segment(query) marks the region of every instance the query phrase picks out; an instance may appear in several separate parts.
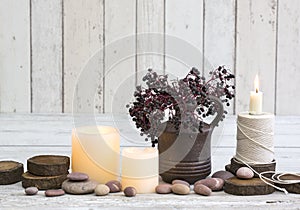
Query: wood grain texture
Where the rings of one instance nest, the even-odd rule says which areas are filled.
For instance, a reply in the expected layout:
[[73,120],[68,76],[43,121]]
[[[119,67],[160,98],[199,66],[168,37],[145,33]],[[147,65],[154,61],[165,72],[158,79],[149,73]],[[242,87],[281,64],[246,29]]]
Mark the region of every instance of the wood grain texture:
[[31,3],[32,12],[31,16],[32,22],[31,26],[32,36],[32,48],[31,50],[33,59],[32,62],[32,79],[31,83],[32,87],[32,112],[62,112],[62,17],[62,0],[32,0]]
[[299,12],[300,6],[300,1],[294,0],[290,0],[286,1],[279,1],[278,16],[278,46],[277,69],[277,81],[276,104],[276,114],[291,115],[300,114],[300,108],[298,104],[300,98],[298,93],[300,86],[299,80],[300,76],[299,68],[300,66],[299,56],[300,50],[300,31],[300,16]]
[[256,74],[259,74],[260,84],[260,90],[264,93],[263,110],[269,112],[274,112],[274,108],[275,100],[274,101],[275,89],[276,39],[276,24],[277,4],[277,0],[267,0],[263,1],[257,0],[237,0],[237,18],[236,63],[236,113],[248,110],[249,99],[251,90],[254,90],[254,84],[253,82]]
[[[184,77],[193,66],[199,69],[202,69],[203,53],[203,0],[191,0],[187,1],[173,0],[166,0],[166,9],[165,13],[166,18],[165,22],[165,30],[166,34],[165,43],[166,48],[165,67],[165,72],[171,77],[176,77],[180,78]],[[177,40],[169,36],[174,36],[179,40]],[[186,48],[190,52],[184,52]],[[195,51],[194,55],[190,54]],[[182,44],[184,47],[183,49]]]
[[105,82],[104,91],[105,89],[104,98],[105,103],[104,112],[111,113],[126,113],[127,111],[125,107],[129,100],[133,94],[135,86],[135,59],[136,41],[135,37],[136,23],[135,19],[136,9],[136,0],[125,0],[121,1],[117,0],[106,0],[105,3],[105,69],[104,78]]
[[[8,114],[0,114],[0,133],[1,145],[22,145],[26,146],[31,145],[56,145],[67,146],[71,145],[71,131],[74,126],[72,114],[24,114],[20,115]],[[299,137],[300,135],[300,117],[291,117],[277,116],[275,119],[275,127],[274,144],[279,153],[285,149],[283,148],[295,148],[295,150],[300,147]],[[132,146],[136,145],[143,146],[150,146],[139,134],[131,120],[126,114],[113,116],[109,114],[99,114],[95,116],[96,124],[111,126],[117,126],[120,132],[121,138],[121,146]],[[212,146],[215,148],[221,148],[226,147],[235,148],[236,144],[236,116],[228,116],[224,122],[218,127],[214,129],[212,140]]]
[[136,59],[137,83],[139,84],[141,83],[142,77],[145,73],[145,71],[149,68],[155,69],[157,72],[162,73],[164,72],[164,55],[163,57],[164,49],[164,0],[138,0],[137,3],[137,44],[137,55]]
[[81,0],[76,1],[70,0],[65,0],[64,3],[64,112],[72,112],[74,102],[74,112],[103,112],[103,100],[102,96],[103,82],[103,22],[103,0],[89,0],[91,1]]
[[31,93],[30,92],[30,0],[25,0],[21,1],[17,0],[2,0],[0,3],[0,73],[0,112],[30,112],[31,107],[30,102]]
[[[225,65],[227,69],[228,67],[234,74],[235,70],[234,68],[235,62],[235,8],[235,4],[236,0],[206,0],[204,9],[205,11],[204,21],[205,19],[204,28],[204,65],[204,75],[208,76],[209,71],[215,69],[219,66]],[[229,107],[225,107],[229,113],[234,113],[234,100]]]

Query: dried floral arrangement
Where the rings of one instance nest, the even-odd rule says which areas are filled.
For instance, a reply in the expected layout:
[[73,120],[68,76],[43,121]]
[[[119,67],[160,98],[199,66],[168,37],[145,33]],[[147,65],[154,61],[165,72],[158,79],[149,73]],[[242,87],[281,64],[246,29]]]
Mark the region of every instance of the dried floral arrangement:
[[[168,123],[172,124],[177,131],[181,128],[188,129],[194,132],[198,131],[201,132],[205,123],[204,119],[216,113],[216,109],[218,108],[209,96],[214,96],[221,100],[226,106],[230,106],[230,102],[234,97],[235,90],[234,81],[235,76],[231,72],[231,71],[223,66],[219,66],[218,68],[210,72],[210,77],[208,80],[203,76],[201,76],[200,71],[193,67],[184,78],[168,81],[168,75],[159,75],[150,68],[147,73],[143,78],[143,79],[147,87],[137,86],[134,95],[135,100],[125,106],[129,109],[129,113],[136,126],[140,131],[141,136],[145,136],[146,141],[152,140],[151,141],[153,147],[157,143],[161,127],[164,122],[165,117],[167,116]],[[227,113],[225,110],[223,117],[224,118]]]

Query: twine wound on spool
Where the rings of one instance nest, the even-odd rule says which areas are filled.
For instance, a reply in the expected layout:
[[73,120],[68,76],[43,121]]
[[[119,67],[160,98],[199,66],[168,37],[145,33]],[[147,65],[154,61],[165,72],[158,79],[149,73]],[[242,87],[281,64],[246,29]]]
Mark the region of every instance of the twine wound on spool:
[[236,154],[235,159],[245,162],[249,164],[260,164],[269,163],[273,161],[274,157],[274,148],[273,144],[274,128],[273,130],[274,124],[274,114],[253,115],[249,115],[248,113],[242,113],[238,115],[237,126],[237,143]]
[[[250,115],[247,113],[242,113],[238,115],[237,126],[237,145],[235,158],[246,166],[259,176],[262,181],[278,190],[282,191],[286,194],[288,194],[287,190],[283,188],[274,185],[273,183],[284,184],[288,184],[299,183],[299,180],[275,180],[276,175],[279,177],[285,174],[291,174],[300,177],[300,175],[295,173],[289,173],[285,172],[281,173],[277,173],[274,171],[268,171],[259,173],[249,165],[270,163],[274,162],[274,147],[273,143],[274,129],[274,115],[272,114],[265,113],[261,115]],[[273,172],[272,178],[265,177],[264,174],[269,174]]]

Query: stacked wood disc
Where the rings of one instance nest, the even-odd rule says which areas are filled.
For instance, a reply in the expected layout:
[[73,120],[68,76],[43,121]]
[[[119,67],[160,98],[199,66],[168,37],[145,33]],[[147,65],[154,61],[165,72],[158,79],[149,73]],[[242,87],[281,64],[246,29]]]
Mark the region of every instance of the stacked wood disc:
[[227,193],[234,195],[264,195],[273,193],[276,190],[271,186],[270,186],[265,183],[259,178],[254,178],[247,180],[240,179],[236,177],[233,177],[225,181],[224,190]]
[[[250,165],[255,171],[259,173],[267,171],[275,171],[276,169],[276,163],[274,159],[272,162],[273,163],[258,164]],[[235,159],[237,158],[232,158],[231,160],[231,164],[227,165],[226,165],[225,169],[230,172],[234,174],[236,174],[237,170],[242,167],[243,167],[247,166]],[[263,176],[270,178],[271,174],[266,174]],[[256,174],[255,173],[254,177],[258,178],[258,175]]]
[[[293,174],[285,174],[280,177],[280,179],[285,181],[290,180],[299,180],[299,182],[297,183],[286,184],[282,184],[276,183],[277,186],[283,188],[284,188],[290,193],[300,194],[300,177]],[[278,178],[276,175],[275,180],[278,180]]]
[[18,162],[12,161],[0,161],[0,185],[6,185],[16,183],[20,181],[21,181],[23,172],[24,172],[23,165],[23,164]]
[[70,158],[66,156],[52,155],[42,155],[36,156],[31,158],[27,160],[27,167],[28,171],[22,175],[22,186],[25,188],[34,186],[41,190],[54,189],[61,188],[62,182],[67,179],[68,172],[70,163]]
[[[255,174],[250,168],[243,166],[233,171],[231,171],[235,176],[226,180],[225,179],[224,190],[225,192],[230,194],[237,195],[264,195],[273,193],[275,191],[274,187],[271,186],[267,184],[262,180],[261,179],[254,176]],[[232,166],[228,165],[224,167],[227,171]]]

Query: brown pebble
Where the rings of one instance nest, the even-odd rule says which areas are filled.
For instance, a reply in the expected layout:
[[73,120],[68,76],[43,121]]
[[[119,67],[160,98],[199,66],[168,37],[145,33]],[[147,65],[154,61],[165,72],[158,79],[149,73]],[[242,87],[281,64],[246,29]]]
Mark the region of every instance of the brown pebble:
[[190,187],[190,184],[187,182],[183,180],[180,180],[176,179],[178,180],[173,180],[172,182],[173,186],[175,184],[183,184],[189,187]]
[[236,176],[241,179],[250,179],[254,177],[254,174],[252,170],[247,167],[242,167],[238,169],[236,173]]
[[27,187],[25,190],[26,195],[36,195],[38,192],[38,188],[36,187]]
[[208,178],[200,180],[196,182],[195,181],[194,187],[199,184],[202,184],[210,188],[211,190],[216,191],[222,190],[224,185],[224,180],[219,178]]
[[127,187],[124,189],[124,193],[126,197],[134,197],[136,194],[136,189],[133,187]]
[[110,191],[110,193],[113,193],[120,192],[122,188],[122,186],[120,182],[116,180],[112,180],[108,182],[104,185],[107,185],[109,187]]
[[215,172],[212,176],[212,178],[220,178],[224,180],[226,180],[230,178],[234,177],[234,174],[230,173],[232,172],[226,171],[220,170],[222,171],[219,171]]
[[46,197],[50,197],[61,196],[65,194],[65,191],[61,189],[55,189],[51,190],[47,190],[45,191],[45,195]]
[[95,190],[95,194],[99,196],[103,196],[109,194],[110,190],[110,189],[107,185],[101,184],[100,184],[96,186]]
[[211,195],[212,191],[210,188],[202,184],[198,184],[194,186],[194,192],[197,194],[207,196]]
[[89,176],[87,174],[79,172],[73,172],[69,174],[68,173],[67,177],[69,180],[74,181],[84,181],[89,179]]
[[177,183],[179,184],[173,184],[172,187],[172,192],[175,194],[182,195],[186,195],[190,193],[190,187],[186,186],[188,185]]
[[158,185],[155,189],[156,193],[161,194],[168,194],[172,192],[172,185],[170,184],[162,184]]
[[81,181],[83,182],[66,180],[62,183],[61,187],[66,193],[70,194],[74,194],[78,195],[94,193],[94,191],[96,187],[99,183],[95,181],[91,180]]

